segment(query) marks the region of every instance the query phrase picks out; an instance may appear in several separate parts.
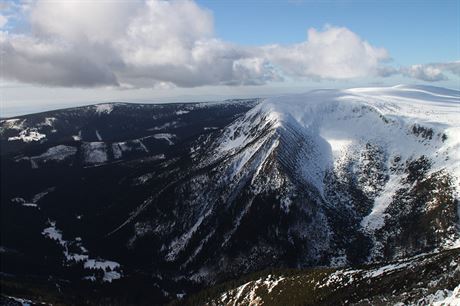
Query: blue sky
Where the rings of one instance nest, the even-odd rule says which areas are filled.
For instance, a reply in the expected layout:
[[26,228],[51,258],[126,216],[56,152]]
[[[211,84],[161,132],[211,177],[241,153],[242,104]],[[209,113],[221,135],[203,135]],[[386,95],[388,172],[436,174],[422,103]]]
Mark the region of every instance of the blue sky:
[[213,12],[215,21],[215,28],[218,36],[230,41],[238,42],[242,44],[257,45],[277,43],[288,44],[299,42],[306,38],[306,30],[311,27],[320,28],[326,24],[346,27],[356,33],[376,46],[382,46],[389,50],[395,62],[402,64],[412,64],[442,61],[452,61],[460,59],[460,1],[452,0],[430,1],[426,0],[386,1],[347,1],[343,0],[331,1],[269,1],[263,0],[237,1],[218,1],[200,0],[199,3]]
[[154,102],[210,100],[237,97],[252,97],[305,91],[315,88],[340,88],[370,86],[390,86],[398,84],[423,84],[460,89],[460,0],[429,1],[425,0],[387,1],[339,0],[335,1],[281,0],[261,1],[225,0],[175,0],[87,1],[15,0],[0,3],[0,45],[2,52],[0,93],[1,111],[5,114],[42,110],[57,107],[111,101],[131,101]]

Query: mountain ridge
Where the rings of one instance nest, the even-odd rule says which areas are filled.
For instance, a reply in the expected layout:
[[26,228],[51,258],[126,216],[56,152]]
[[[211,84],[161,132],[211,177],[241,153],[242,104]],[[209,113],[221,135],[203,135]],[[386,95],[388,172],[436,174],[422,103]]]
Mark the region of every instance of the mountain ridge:
[[[343,267],[397,260],[423,253],[455,247],[459,240],[459,175],[460,121],[459,98],[448,91],[399,87],[337,90],[318,90],[303,94],[269,98],[265,100],[241,100],[207,104],[102,104],[2,120],[0,133],[2,165],[2,209],[7,217],[2,216],[2,255],[8,264],[2,267],[2,272],[14,275],[27,275],[29,271],[21,267],[27,261],[32,272],[44,263],[41,258],[55,258],[45,264],[54,275],[88,285],[102,283],[122,284],[141,273],[148,283],[155,284],[158,301],[169,301],[175,296],[269,267],[304,268],[320,266]],[[14,251],[25,255],[16,259]],[[31,254],[40,247],[35,259]]]

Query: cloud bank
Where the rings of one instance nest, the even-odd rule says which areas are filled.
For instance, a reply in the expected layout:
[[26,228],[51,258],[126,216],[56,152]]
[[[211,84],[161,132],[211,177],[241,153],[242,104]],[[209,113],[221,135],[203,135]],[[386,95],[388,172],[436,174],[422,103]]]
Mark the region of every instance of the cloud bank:
[[[111,86],[126,88],[166,86],[192,87],[208,85],[260,85],[287,79],[341,79],[398,74],[427,81],[436,81],[446,79],[445,71],[460,75],[459,62],[411,66],[397,69],[387,65],[390,56],[384,48],[375,47],[347,28],[328,26],[321,30],[309,29],[306,41],[297,44],[248,47],[224,41],[215,36],[212,13],[189,0],[109,1],[49,1],[39,0],[27,5],[23,13],[30,26],[30,32],[23,34],[0,31],[0,46],[2,58],[2,78],[47,86],[82,87]],[[9,19],[0,17],[0,28],[6,25]]]
[[407,67],[403,67],[400,69],[400,73],[406,76],[412,77],[420,80],[432,82],[436,81],[440,81],[448,79],[445,73],[448,72],[458,76],[460,76],[460,60],[455,62],[443,63],[423,64],[414,65]]

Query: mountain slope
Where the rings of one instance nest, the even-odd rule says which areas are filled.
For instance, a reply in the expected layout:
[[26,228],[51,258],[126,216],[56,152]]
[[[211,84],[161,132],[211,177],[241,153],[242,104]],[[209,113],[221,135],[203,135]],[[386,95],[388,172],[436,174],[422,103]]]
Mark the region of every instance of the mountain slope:
[[339,90],[318,90],[304,94],[270,98],[262,102],[250,100],[210,104],[147,105],[109,104],[26,116],[2,121],[2,201],[2,262],[2,272],[14,275],[40,274],[45,278],[45,270],[60,278],[83,283],[122,283],[141,276],[145,283],[154,284],[158,301],[164,301],[218,282],[270,267],[299,268],[321,266],[337,267],[391,261],[422,253],[455,247],[459,240],[460,103],[459,92],[435,88],[398,86],[394,87]]
[[303,270],[284,270],[264,271],[248,276],[244,279],[236,280],[208,289],[185,300],[181,304],[188,305],[447,305],[457,305],[460,301],[460,287],[459,248],[429,255],[425,254],[391,263],[344,269],[333,269],[327,268]]

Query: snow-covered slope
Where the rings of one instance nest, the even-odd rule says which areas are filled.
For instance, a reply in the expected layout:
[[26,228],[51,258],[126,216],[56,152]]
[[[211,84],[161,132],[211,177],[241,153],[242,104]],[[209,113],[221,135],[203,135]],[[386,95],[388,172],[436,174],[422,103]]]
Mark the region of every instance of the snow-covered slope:
[[[303,94],[277,97],[268,99],[250,111],[245,117],[228,127],[223,138],[219,140],[222,152],[236,151],[244,147],[252,140],[250,131],[256,125],[260,128],[269,123],[273,129],[284,129],[289,126],[295,126],[304,133],[308,134],[321,151],[314,163],[320,173],[318,178],[321,182],[325,172],[329,167],[338,167],[343,159],[360,151],[360,147],[369,143],[385,149],[388,161],[397,156],[403,161],[409,160],[424,155],[433,161],[431,173],[447,168],[457,181],[460,177],[460,92],[450,90],[440,91],[429,91],[423,87],[396,86],[387,88],[360,88],[344,90],[318,90]],[[308,176],[307,180],[316,179]]]
[[[250,193],[256,196],[273,192],[282,213],[289,215],[290,208],[308,213],[299,219],[285,238],[290,240],[294,234],[307,245],[315,241],[313,249],[309,251],[310,257],[324,258],[324,254],[333,248],[331,262],[346,264],[355,256],[350,243],[362,241],[357,245],[370,244],[368,261],[402,257],[436,247],[451,247],[458,244],[458,210],[460,167],[460,93],[455,91],[428,87],[397,86],[388,88],[361,88],[345,90],[318,90],[303,94],[276,97],[266,100],[227,127],[219,137],[210,145],[212,153],[201,159],[201,167],[217,164],[218,178],[211,186],[225,185],[230,195],[225,201],[233,201],[232,195],[242,192],[244,184],[250,185]],[[234,227],[228,234],[233,234],[251,208],[252,200],[247,200],[248,204],[235,219]],[[310,216],[314,222],[304,223]],[[347,226],[351,232],[342,228]]]

